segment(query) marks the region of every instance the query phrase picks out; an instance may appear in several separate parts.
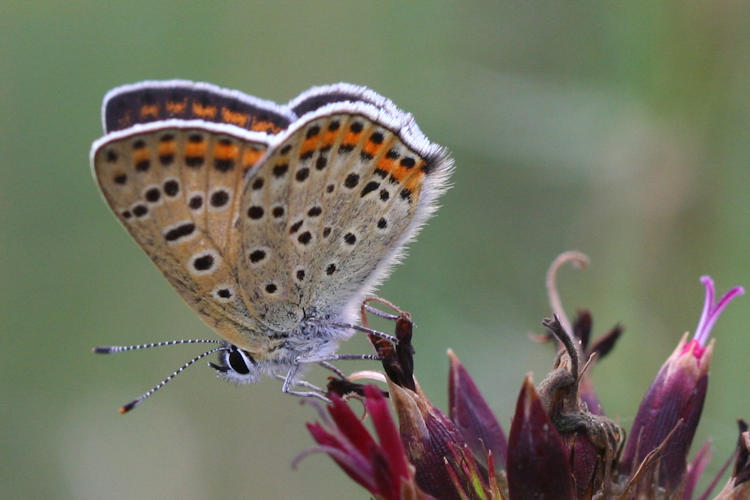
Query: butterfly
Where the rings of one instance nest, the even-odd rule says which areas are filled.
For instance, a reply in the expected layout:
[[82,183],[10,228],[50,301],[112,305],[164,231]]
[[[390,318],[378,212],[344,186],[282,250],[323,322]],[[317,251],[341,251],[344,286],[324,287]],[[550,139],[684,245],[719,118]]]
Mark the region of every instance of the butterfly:
[[388,99],[367,88],[345,83],[310,88],[284,106],[205,83],[174,80],[141,82],[112,89],[103,99],[102,118],[105,135],[93,143],[90,157],[94,177],[110,209],[180,295],[222,339],[173,341],[135,346],[99,347],[94,352],[106,353],[178,343],[215,343],[219,346],[196,357],[152,390],[120,410],[130,410],[189,364],[218,351],[218,364],[210,363],[221,378],[238,383],[252,383],[267,375],[284,379],[282,391],[307,396],[293,388],[307,385],[299,377],[301,367],[343,358],[336,354],[339,342],[351,336],[357,327],[356,310],[363,299],[384,279],[436,207],[436,200],[445,190],[454,164],[446,149],[426,139],[411,115],[400,110]]

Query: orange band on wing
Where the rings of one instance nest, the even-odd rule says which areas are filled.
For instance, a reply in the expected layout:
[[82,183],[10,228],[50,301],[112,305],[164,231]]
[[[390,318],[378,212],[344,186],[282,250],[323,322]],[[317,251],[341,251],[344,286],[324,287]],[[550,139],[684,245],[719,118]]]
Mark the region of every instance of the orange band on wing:
[[410,177],[406,179],[405,187],[413,193],[418,194],[421,189],[422,182],[424,175],[423,171],[420,169],[419,171],[415,171]]
[[236,125],[241,127],[245,126],[249,118],[249,114],[240,112],[233,111],[223,106],[221,110],[222,119],[224,122]]
[[423,166],[427,163],[420,159],[416,160],[412,157],[400,158],[391,158],[384,156],[378,161],[377,168],[390,175],[400,183],[405,182],[405,188],[412,190],[418,189],[422,182],[424,175]]
[[246,148],[243,153],[242,157],[242,161],[243,167],[251,167],[256,164],[262,155],[263,151],[253,148]]
[[382,147],[382,143],[376,143],[371,141],[367,141],[362,149],[363,153],[367,154],[373,157],[376,156]]
[[187,99],[183,99],[183,101],[170,101],[166,102],[166,109],[169,113],[174,114],[182,114],[185,112],[187,105]]
[[192,157],[196,157],[203,156],[205,152],[206,147],[204,141],[198,142],[190,142],[188,141],[185,146],[185,156]]
[[159,116],[159,107],[156,103],[151,105],[145,105],[141,106],[139,113],[141,118],[145,118],[149,116],[156,118]]
[[396,176],[397,165],[397,161],[394,160],[385,156],[378,161],[377,168],[383,171],[387,174],[391,175],[400,182],[400,178]]
[[299,155],[304,158],[309,155],[317,149],[318,143],[318,137],[319,136],[315,135],[307,139],[303,142],[300,148]]
[[126,128],[132,123],[132,119],[130,111],[128,111],[122,115],[118,120],[118,127],[121,128]]
[[209,106],[204,106],[199,103],[193,103],[192,108],[192,112],[197,116],[203,118],[209,118],[214,119],[218,111],[216,106],[207,105]]
[[323,134],[323,138],[321,142],[321,148],[330,148],[336,140],[336,139],[339,134],[339,130],[325,130],[327,131]]
[[158,152],[159,156],[173,155],[176,150],[176,140],[170,140],[168,141],[161,141],[158,146]]
[[224,143],[218,142],[215,147],[214,155],[216,159],[221,160],[236,160],[239,155],[239,147],[236,143],[232,142]]
[[133,161],[136,163],[149,160],[149,151],[147,148],[143,147],[141,148],[135,149],[133,153]]
[[276,134],[284,129],[270,121],[253,119],[250,129],[254,131],[258,131]]
[[354,145],[358,142],[358,138],[360,134],[361,133],[357,133],[349,131],[350,132],[347,132],[343,140],[342,139],[342,144],[349,144]]

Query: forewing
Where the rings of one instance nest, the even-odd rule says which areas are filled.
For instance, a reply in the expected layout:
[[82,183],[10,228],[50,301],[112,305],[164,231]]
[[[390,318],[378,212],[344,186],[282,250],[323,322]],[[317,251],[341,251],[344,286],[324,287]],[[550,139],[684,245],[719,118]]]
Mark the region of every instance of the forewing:
[[247,172],[252,169],[267,148],[268,136],[227,126],[195,121],[172,120],[134,127],[105,136],[93,144],[92,163],[95,176],[105,198],[113,212],[179,293],[201,316],[207,324],[232,343],[249,350],[255,350],[263,341],[252,334],[255,325],[243,300],[234,268],[238,254],[239,243],[235,224],[244,178]]
[[452,164],[442,148],[429,142],[420,132],[409,115],[363,103],[346,102],[327,105],[298,121],[269,151],[243,192],[240,212],[241,254],[238,270],[241,287],[248,293],[259,318],[271,328],[283,329],[296,314],[340,314],[347,303],[355,302],[384,276],[406,242],[412,237],[434,208],[434,200],[444,188]]
[[106,133],[128,128],[134,125],[176,118],[185,120],[198,119],[210,122],[230,124],[249,130],[275,134],[285,129],[297,116],[287,108],[235,90],[224,89],[214,85],[183,80],[169,80],[165,81],[146,81],[113,89],[105,97],[102,117]]

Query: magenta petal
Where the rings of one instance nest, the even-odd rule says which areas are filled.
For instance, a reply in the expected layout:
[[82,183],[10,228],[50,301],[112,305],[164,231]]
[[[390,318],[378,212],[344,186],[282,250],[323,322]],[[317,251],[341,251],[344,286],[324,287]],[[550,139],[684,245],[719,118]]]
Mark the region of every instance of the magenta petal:
[[743,287],[738,286],[729,290],[720,300],[712,310],[703,327],[703,331],[700,334],[700,338],[698,338],[699,332],[696,331],[696,339],[703,345],[705,345],[712,329],[721,314],[728,304],[736,297],[744,294],[745,292]]
[[359,418],[342,398],[334,394],[335,395],[331,395],[332,404],[328,406],[328,410],[337,428],[344,436],[361,454],[366,455],[375,443],[367,428],[363,425]]
[[706,293],[703,310],[694,334],[694,338],[701,346],[705,346],[708,340],[711,331],[718,318],[729,303],[736,297],[745,293],[744,287],[736,286],[731,289],[714,305],[715,289],[713,279],[709,276],[702,276],[700,279],[706,289]]
[[359,484],[369,491],[374,492],[375,484],[370,465],[363,456],[351,453],[352,450],[348,449],[337,439],[318,423],[308,423],[307,427],[314,439],[322,448],[339,466],[346,474]]
[[574,498],[573,482],[568,460],[568,453],[560,436],[544,410],[542,403],[529,377],[527,377],[519,395],[508,441],[507,477],[510,499],[553,498],[562,500]]
[[320,445],[338,449],[342,451],[346,452],[347,448],[332,434],[325,429],[320,423],[307,423],[306,425],[314,440]]
[[382,448],[373,448],[372,453],[370,457],[370,461],[373,467],[373,478],[377,486],[377,492],[385,498],[396,500],[400,500],[400,486],[401,482],[399,476],[392,472],[388,458],[383,452]]
[[389,410],[387,401],[376,387],[368,385],[365,389],[366,400],[365,404],[373,422],[380,444],[386,455],[391,472],[396,477],[409,477],[409,466],[399,432],[392,418]]
[[449,400],[450,418],[465,438],[476,457],[485,457],[487,451],[491,451],[500,469],[504,468],[506,462],[507,448],[507,440],[502,428],[471,377],[452,351],[449,354],[451,365],[449,379]]
[[715,291],[714,282],[710,276],[701,276],[700,281],[704,284],[706,291],[703,309],[697,326],[694,333],[697,341],[698,339],[701,345],[705,345],[705,340],[707,340],[707,334],[701,343],[700,341],[700,337],[704,331],[705,325],[711,313],[711,309],[713,305]]
[[698,481],[705,468],[711,460],[713,454],[710,449],[711,443],[709,439],[701,448],[688,466],[684,483],[683,498],[689,499],[693,498],[693,492]]

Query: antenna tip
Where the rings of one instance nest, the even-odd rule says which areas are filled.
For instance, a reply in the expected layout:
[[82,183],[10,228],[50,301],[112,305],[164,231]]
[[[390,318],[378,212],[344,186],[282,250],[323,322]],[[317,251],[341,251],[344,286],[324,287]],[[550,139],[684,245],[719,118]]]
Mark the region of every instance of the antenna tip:
[[93,348],[92,347],[92,352],[96,354],[108,354],[112,352],[113,352],[113,350],[111,346],[97,346]]
[[135,400],[122,406],[119,410],[119,414],[124,414],[130,411],[138,404],[139,400]]

